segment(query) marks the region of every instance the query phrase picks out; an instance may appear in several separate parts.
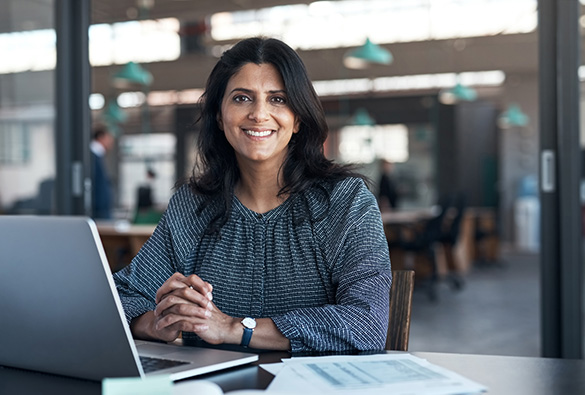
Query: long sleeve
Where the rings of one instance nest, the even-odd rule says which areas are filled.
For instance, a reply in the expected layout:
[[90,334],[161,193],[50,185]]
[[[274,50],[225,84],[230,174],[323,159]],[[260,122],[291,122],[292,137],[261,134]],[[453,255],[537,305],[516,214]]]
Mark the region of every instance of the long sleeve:
[[333,261],[332,281],[336,289],[334,303],[319,307],[295,309],[273,319],[278,328],[291,342],[292,352],[319,351],[370,350],[379,350],[384,348],[388,323],[389,290],[391,285],[390,261],[380,215],[373,196],[362,189],[344,212],[340,213],[334,206],[332,214],[342,216],[325,222],[318,230],[322,245],[329,260]]
[[205,211],[202,213],[197,209],[199,202],[186,185],[177,191],[171,198],[167,209],[162,216],[153,233],[129,265],[113,275],[125,311],[126,317],[129,322],[134,318],[154,309],[156,293],[163,283],[177,271],[187,276],[195,273],[193,255],[197,252],[199,245],[199,240],[209,220],[209,212]]
[[155,296],[158,289],[176,270],[176,266],[174,262],[175,255],[170,247],[171,243],[170,232],[167,223],[167,218],[164,214],[153,234],[133,260],[131,264],[114,274],[116,285],[128,322],[135,318],[156,307]]

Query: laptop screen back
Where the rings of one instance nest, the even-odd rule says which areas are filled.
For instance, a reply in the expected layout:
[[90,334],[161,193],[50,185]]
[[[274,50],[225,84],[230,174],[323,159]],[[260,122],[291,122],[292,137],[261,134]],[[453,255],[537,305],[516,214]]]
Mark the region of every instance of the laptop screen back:
[[135,349],[118,297],[95,225],[92,220],[80,217],[56,217],[0,216],[0,311],[2,315],[0,342],[0,364],[51,373],[99,380],[103,377],[140,376]]

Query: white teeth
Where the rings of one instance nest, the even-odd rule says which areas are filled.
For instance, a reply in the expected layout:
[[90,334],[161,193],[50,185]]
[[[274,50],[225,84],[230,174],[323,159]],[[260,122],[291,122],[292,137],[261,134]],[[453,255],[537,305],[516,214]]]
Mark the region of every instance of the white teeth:
[[257,131],[249,130],[245,130],[245,133],[251,136],[258,137],[264,137],[269,135],[273,132],[271,130],[263,131]]

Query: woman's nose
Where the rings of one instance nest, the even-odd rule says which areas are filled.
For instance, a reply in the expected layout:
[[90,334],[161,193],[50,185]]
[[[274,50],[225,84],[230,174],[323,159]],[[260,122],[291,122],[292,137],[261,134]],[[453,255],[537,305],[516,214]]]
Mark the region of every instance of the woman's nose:
[[249,118],[254,120],[256,122],[262,122],[267,120],[269,116],[269,112],[267,106],[267,104],[262,101],[256,101],[252,107],[249,116]]

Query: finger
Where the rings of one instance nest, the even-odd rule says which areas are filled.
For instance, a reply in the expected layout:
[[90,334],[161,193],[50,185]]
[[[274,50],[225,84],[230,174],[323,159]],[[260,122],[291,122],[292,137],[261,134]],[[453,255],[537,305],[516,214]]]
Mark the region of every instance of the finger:
[[191,315],[198,316],[202,318],[211,316],[211,311],[212,307],[210,304],[211,302],[204,298],[199,294],[191,290],[191,292],[197,295],[199,299],[201,299],[202,303],[193,303],[184,299],[184,298],[172,295],[166,297],[158,304],[154,310],[155,317],[171,313],[179,314],[187,316]]
[[157,325],[155,320],[155,334],[157,334],[158,338],[164,341],[173,341],[178,338],[182,330],[176,323],[172,325],[165,327],[161,327],[161,330],[157,329]]
[[207,307],[211,302],[211,297],[207,294],[201,293],[198,289],[191,287],[186,288],[182,288],[174,291],[173,294],[181,297],[185,299],[194,303],[198,304],[203,307]]
[[171,329],[176,330],[191,332],[200,332],[208,330],[209,326],[204,320],[192,318],[186,318],[186,317],[173,314],[169,314],[156,321],[155,326],[156,331],[163,331]]
[[203,280],[198,276],[194,274],[186,277],[185,281],[192,289],[196,290],[207,297],[210,300],[212,300],[212,291],[213,287],[207,282]]
[[180,316],[188,320],[196,319],[201,320],[205,320],[210,318],[213,314],[208,310],[204,309],[195,306],[182,304],[183,305],[175,305],[163,311],[160,317],[164,317],[170,315]]
[[164,295],[157,305],[163,304],[163,308],[167,308],[171,305],[177,303],[190,303],[195,304],[203,308],[211,310],[212,306],[210,306],[211,301],[205,296],[200,293],[194,289],[190,287],[184,287],[182,288],[176,289],[173,291]]
[[155,302],[158,303],[164,296],[173,291],[180,288],[184,288],[188,286],[185,282],[186,278],[183,274],[179,273],[174,273],[170,278],[166,280],[163,284],[158,290],[156,294]]

